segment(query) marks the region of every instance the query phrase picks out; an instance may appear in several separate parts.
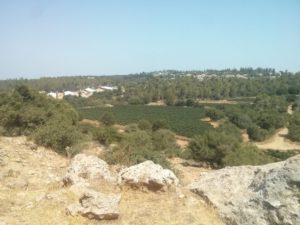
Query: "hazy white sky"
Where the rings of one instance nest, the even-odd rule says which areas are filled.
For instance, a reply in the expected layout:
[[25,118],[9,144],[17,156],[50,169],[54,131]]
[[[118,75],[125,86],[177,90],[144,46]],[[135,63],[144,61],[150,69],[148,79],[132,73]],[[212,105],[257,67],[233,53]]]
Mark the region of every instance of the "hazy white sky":
[[228,0],[224,1],[210,0],[133,0],[65,1],[0,0],[0,79],[23,77],[30,78],[44,76],[103,74],[121,74],[168,69],[190,70],[197,69],[215,69],[247,67],[271,67],[281,70],[300,71],[300,0]]

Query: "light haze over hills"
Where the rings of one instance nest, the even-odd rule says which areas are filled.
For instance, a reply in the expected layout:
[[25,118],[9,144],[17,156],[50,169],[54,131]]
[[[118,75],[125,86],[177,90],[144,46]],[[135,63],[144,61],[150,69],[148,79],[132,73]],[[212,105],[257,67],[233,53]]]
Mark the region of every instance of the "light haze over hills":
[[300,2],[296,0],[283,1],[275,0],[260,1],[256,0],[239,1],[235,0],[225,1],[199,1],[195,0],[183,1],[160,0],[146,1],[131,0],[127,1],[31,1],[0,1],[0,78],[34,78],[42,76],[80,75],[97,74],[122,74],[169,69],[185,70],[234,68],[245,67],[270,67],[280,70],[287,70],[295,72],[300,70]]

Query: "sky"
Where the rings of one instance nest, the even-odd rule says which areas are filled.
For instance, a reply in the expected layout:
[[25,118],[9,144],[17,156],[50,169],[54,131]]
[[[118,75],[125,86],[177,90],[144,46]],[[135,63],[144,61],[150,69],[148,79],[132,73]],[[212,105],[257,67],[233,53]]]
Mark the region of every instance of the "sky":
[[124,74],[162,70],[167,69],[190,70],[218,69],[248,67],[271,67],[279,70],[300,71],[300,0],[125,0],[77,0],[0,0],[0,79],[21,78],[36,78],[46,76],[81,75],[107,75]]

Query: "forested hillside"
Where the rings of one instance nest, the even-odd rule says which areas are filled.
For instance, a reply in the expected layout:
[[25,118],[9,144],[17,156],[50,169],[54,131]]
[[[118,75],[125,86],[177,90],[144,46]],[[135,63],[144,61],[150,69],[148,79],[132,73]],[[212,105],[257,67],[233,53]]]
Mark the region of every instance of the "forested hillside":
[[134,104],[145,104],[163,99],[168,105],[181,104],[185,104],[188,99],[221,99],[241,97],[251,97],[260,94],[277,95],[300,94],[300,73],[277,72],[273,69],[261,69],[243,68],[239,70],[223,70],[219,71],[215,70],[199,71],[166,71],[138,74],[123,76],[81,76],[71,77],[45,78],[29,80],[25,79],[0,81],[0,90],[11,90],[17,85],[26,85],[31,88],[41,91],[64,91],[68,90],[73,91],[83,89],[89,87],[97,87],[100,85],[108,85],[117,86],[119,89],[107,94],[99,94],[102,99],[108,100],[114,103],[118,102]]

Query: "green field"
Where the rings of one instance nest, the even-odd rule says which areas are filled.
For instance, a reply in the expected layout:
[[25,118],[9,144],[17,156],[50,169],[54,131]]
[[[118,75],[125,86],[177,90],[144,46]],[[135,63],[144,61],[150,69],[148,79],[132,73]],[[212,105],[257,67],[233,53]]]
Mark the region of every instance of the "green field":
[[163,120],[167,123],[171,130],[177,134],[186,136],[191,137],[197,134],[201,134],[208,129],[210,129],[210,125],[206,123],[199,120],[204,117],[205,111],[203,108],[183,107],[176,107],[154,106],[136,106],[128,105],[126,106],[117,106],[110,108],[100,108],[78,109],[83,118],[97,120],[99,120],[105,112],[112,112],[115,118],[117,123],[125,125],[131,123],[137,123],[139,120],[144,119],[148,120],[151,122],[158,120]]

